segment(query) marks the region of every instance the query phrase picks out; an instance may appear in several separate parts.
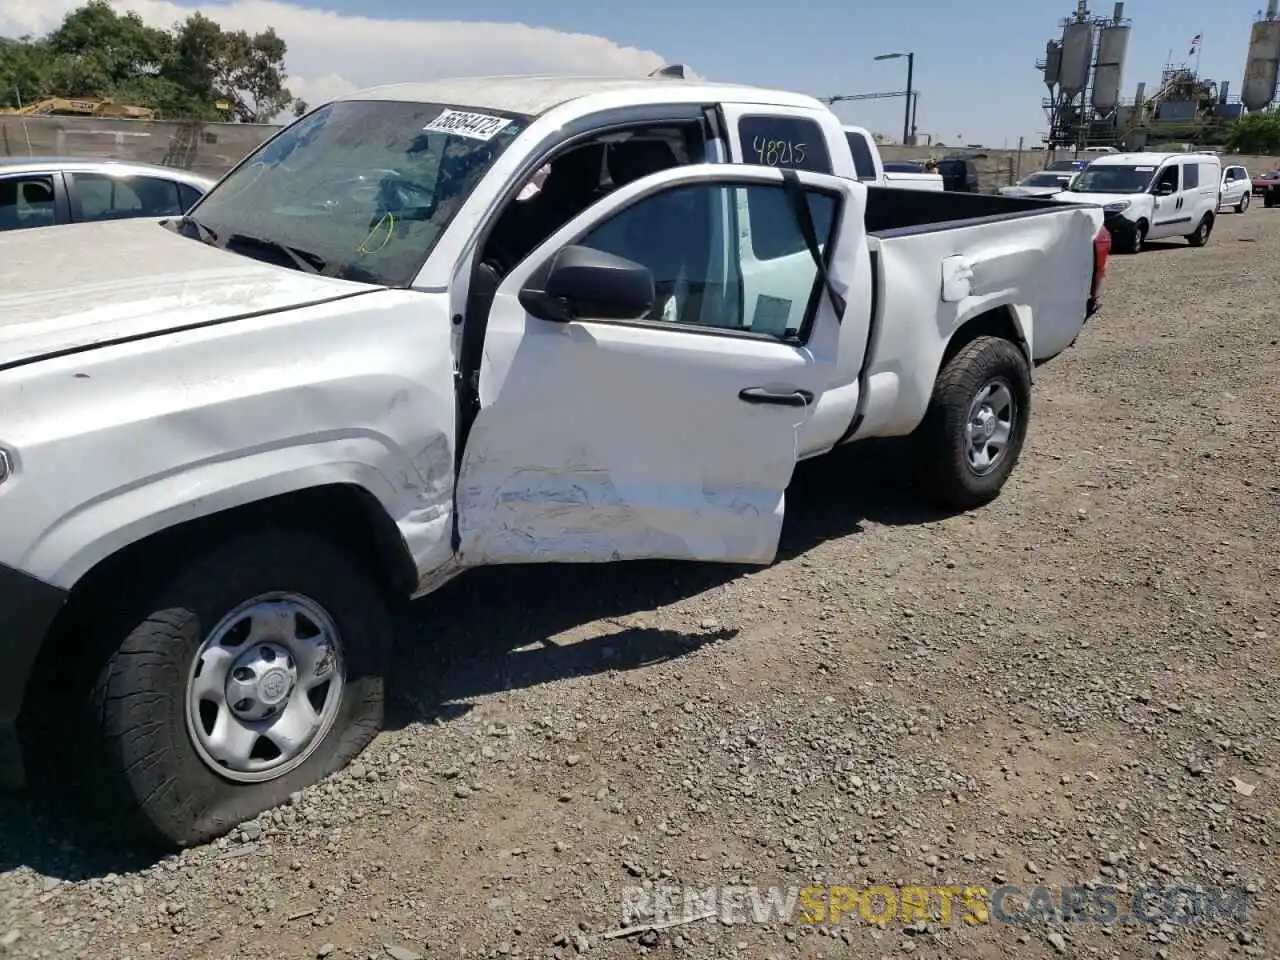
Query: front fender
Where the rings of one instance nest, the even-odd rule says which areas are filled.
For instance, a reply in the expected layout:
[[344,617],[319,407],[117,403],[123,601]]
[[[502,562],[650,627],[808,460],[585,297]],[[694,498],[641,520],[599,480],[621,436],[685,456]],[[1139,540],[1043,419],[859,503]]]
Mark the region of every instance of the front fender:
[[366,491],[394,522],[421,572],[449,558],[455,417],[449,320],[437,296],[408,291],[389,291],[340,303],[304,307],[257,319],[186,330],[41,361],[0,373],[0,440],[14,462],[13,475],[0,486],[0,561],[62,588],[70,588],[101,560],[137,541],[184,522],[312,487],[346,483]]
[[187,522],[284,494],[332,484],[352,484],[366,491],[395,519],[412,552],[414,541],[422,550],[422,526],[439,526],[447,542],[448,500],[423,503],[419,494],[422,486],[404,474],[394,481],[369,464],[386,458],[386,447],[372,436],[343,436],[259,452],[234,459],[203,462],[105,494],[64,514],[35,541],[19,565],[45,582],[70,590],[91,568],[116,552],[151,535]]

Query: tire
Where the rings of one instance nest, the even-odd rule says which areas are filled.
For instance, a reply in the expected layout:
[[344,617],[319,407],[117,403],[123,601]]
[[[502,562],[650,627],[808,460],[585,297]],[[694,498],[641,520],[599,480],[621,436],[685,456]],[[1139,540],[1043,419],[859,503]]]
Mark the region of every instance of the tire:
[[1195,247],[1203,247],[1208,241],[1211,235],[1213,228],[1213,219],[1210,215],[1206,215],[1200,222],[1195,232],[1186,236],[1189,245]]
[[1271,209],[1276,205],[1276,195],[1273,191],[1269,190],[1264,194],[1264,208]]
[[[961,348],[939,373],[926,415],[912,437],[922,495],[944,508],[966,510],[995,500],[1018,461],[1025,438],[1030,410],[1031,369],[1025,354],[1017,345],[999,337],[982,336]],[[973,461],[969,426],[980,416],[986,426],[992,426],[992,416],[982,414],[981,400],[993,387],[1004,392],[1009,401],[1006,443],[987,467]],[[1001,419],[1002,408],[994,411],[997,423]],[[989,455],[995,447],[983,444]]]
[[[393,637],[388,599],[359,562],[337,545],[312,534],[286,530],[229,539],[139,594],[114,629],[108,626],[98,638],[106,657],[89,697],[99,763],[106,785],[107,812],[142,839],[173,849],[209,842],[345,766],[367,746],[381,728],[384,710],[384,680]],[[234,611],[257,598],[253,613],[263,615],[267,628],[259,642],[241,632],[247,616]],[[215,763],[214,753],[247,756],[248,729],[265,731],[252,742],[260,758],[236,765]],[[208,737],[210,710],[226,725],[216,730],[242,733],[241,750],[230,749],[221,736]],[[299,752],[279,748],[286,717],[299,726],[293,738],[307,747]],[[193,697],[202,677],[208,690],[222,683],[222,707]],[[318,679],[310,715],[301,711],[300,691],[308,676]],[[298,678],[281,701],[282,673],[292,670]],[[290,761],[260,769],[273,748]],[[229,624],[229,640],[218,651],[208,645]],[[237,720],[235,710],[249,703],[253,709],[248,721]],[[275,697],[276,713],[259,719]],[[325,644],[326,627],[338,642]],[[313,716],[321,720],[303,737]],[[233,661],[226,650],[241,651]]]
[[1130,232],[1122,234],[1123,242],[1118,244],[1119,252],[1132,255],[1139,253],[1144,246],[1148,227],[1145,221],[1139,221]]
[[1247,192],[1242,195],[1242,196],[1235,208],[1236,212],[1242,214],[1248,210],[1251,203],[1251,194]]

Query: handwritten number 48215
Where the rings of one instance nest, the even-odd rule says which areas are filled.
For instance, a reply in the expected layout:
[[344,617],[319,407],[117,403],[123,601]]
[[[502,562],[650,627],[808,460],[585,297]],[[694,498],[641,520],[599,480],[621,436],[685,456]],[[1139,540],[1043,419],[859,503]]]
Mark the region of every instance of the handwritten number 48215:
[[757,156],[757,162],[770,166],[790,166],[803,164],[806,154],[806,144],[766,138],[757,136],[753,141],[753,149]]

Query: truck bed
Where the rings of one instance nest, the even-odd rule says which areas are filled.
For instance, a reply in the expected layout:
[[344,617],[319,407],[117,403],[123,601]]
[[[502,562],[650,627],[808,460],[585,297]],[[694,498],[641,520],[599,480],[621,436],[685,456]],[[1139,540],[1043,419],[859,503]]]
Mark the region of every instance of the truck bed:
[[887,237],[980,225],[986,223],[1028,217],[1085,206],[1081,204],[1067,204],[1046,199],[914,190],[879,186],[869,186],[865,220],[867,232],[870,236]]

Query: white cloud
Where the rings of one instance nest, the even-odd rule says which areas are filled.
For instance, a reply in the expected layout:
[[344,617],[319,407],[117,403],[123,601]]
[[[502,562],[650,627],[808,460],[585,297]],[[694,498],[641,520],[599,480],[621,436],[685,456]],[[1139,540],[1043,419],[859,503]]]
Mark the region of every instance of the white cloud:
[[[228,3],[201,9],[226,28],[255,32],[272,25],[289,46],[286,62],[291,92],[314,105],[357,88],[380,83],[495,73],[509,74],[536,73],[643,75],[664,63],[656,52],[622,46],[606,38],[510,23],[376,19],[347,15],[275,0],[234,0]],[[66,13],[82,4],[76,0],[0,0],[0,36],[41,35],[56,27]],[[168,28],[202,7],[165,0],[111,0],[118,12],[135,11],[151,25]]]

